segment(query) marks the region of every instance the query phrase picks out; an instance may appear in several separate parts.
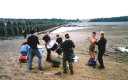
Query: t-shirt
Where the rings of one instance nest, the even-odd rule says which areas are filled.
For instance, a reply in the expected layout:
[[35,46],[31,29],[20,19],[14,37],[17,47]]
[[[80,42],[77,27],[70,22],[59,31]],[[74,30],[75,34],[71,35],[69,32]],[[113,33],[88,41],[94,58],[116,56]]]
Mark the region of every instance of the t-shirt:
[[27,44],[23,44],[21,48],[21,53],[23,53],[27,55],[29,52],[30,46]]
[[64,53],[66,54],[64,55],[70,55],[70,53],[73,53],[73,49],[71,48],[75,48],[75,46],[72,40],[66,40],[61,44],[61,48],[62,48]]
[[37,46],[38,43],[39,45],[39,41],[37,36],[33,35],[30,36],[30,38],[29,36],[27,41],[29,46],[33,49],[38,49]]

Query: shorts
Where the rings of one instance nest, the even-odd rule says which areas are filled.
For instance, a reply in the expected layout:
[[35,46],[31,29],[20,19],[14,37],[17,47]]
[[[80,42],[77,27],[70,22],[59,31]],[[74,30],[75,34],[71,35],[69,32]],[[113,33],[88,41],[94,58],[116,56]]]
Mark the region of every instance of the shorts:
[[90,52],[91,51],[94,51],[95,49],[95,45],[93,44],[92,43],[89,47]]

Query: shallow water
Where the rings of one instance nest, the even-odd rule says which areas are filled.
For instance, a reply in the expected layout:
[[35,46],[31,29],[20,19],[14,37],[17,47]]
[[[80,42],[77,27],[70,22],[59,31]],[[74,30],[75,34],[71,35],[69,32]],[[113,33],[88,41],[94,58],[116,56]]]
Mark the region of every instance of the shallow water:
[[70,31],[74,30],[83,29],[90,28],[88,27],[61,27],[52,32],[50,33],[60,33]]

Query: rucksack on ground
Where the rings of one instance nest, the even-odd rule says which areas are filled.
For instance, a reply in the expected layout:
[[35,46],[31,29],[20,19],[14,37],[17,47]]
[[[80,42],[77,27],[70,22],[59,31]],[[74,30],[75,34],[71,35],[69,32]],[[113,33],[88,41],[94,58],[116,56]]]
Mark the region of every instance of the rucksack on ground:
[[88,63],[89,66],[93,66],[95,63],[94,58],[89,58]]

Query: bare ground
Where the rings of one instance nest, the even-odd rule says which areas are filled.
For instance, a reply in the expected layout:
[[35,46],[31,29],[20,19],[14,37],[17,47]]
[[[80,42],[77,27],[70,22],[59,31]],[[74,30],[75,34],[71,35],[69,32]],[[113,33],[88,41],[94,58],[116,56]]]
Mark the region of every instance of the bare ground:
[[[114,45],[115,46],[123,46],[128,45],[128,39],[126,38],[128,35],[128,28],[127,26],[122,28],[113,28],[110,26],[106,26],[102,27],[93,27],[89,29],[73,31],[67,33],[71,34],[70,35],[72,40],[75,42],[76,46],[75,53],[79,58],[79,59],[78,63],[74,63],[74,68],[75,74],[71,76],[69,72],[66,76],[65,74],[59,75],[53,75],[56,73],[60,71],[62,71],[62,64],[60,68],[52,68],[50,64],[46,62],[45,61],[46,56],[43,56],[43,58],[44,70],[41,70],[41,71],[37,69],[37,59],[35,56],[33,66],[34,69],[30,71],[27,68],[27,63],[19,63],[18,61],[19,53],[21,46],[21,45],[25,40],[22,38],[18,38],[11,40],[1,40],[0,43],[0,80],[128,80],[128,53],[124,53],[116,52],[112,49]],[[88,48],[89,44],[87,40],[87,37],[90,36],[92,31],[96,31],[98,36],[99,34],[97,33],[101,30],[104,30],[106,33],[106,38],[108,39],[107,50],[104,57],[105,69],[103,70],[99,70],[96,66],[96,69],[93,69],[93,68],[86,65],[89,57],[88,52]],[[54,39],[56,34],[50,34],[50,36]],[[64,37],[64,34],[66,33],[61,33],[62,37]],[[53,54],[55,54],[54,51]]]

